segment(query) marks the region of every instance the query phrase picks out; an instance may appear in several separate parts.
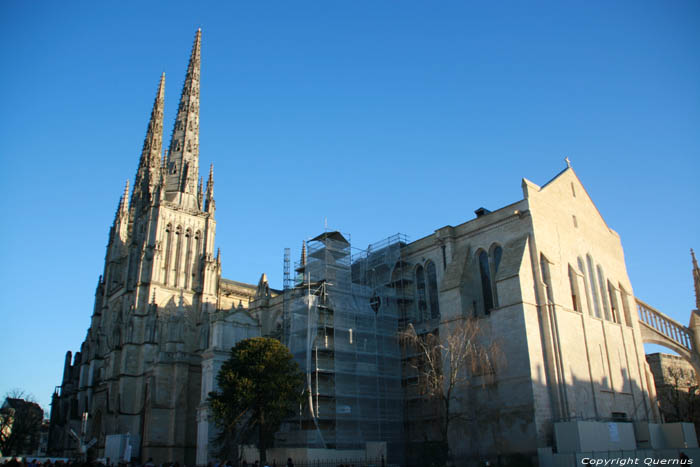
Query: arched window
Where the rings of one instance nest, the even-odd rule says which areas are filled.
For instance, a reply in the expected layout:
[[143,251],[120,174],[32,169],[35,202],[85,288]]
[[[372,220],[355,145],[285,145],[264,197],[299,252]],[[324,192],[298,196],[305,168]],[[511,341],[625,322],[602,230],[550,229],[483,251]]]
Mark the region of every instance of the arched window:
[[540,266],[542,279],[545,289],[545,293],[546,299],[548,304],[554,304],[551,277],[549,265],[549,262],[542,253],[540,256]]
[[586,275],[586,269],[583,261],[581,257],[577,257],[577,263],[579,271],[583,278],[585,292],[586,298],[586,304],[588,312],[590,316],[594,316],[593,313],[592,300],[591,300],[589,284]]
[[424,321],[427,316],[426,286],[425,281],[424,269],[420,264],[416,269],[415,273],[416,279],[416,283],[417,317],[418,321]]
[[619,284],[620,296],[620,300],[622,303],[622,308],[624,313],[626,324],[627,326],[632,327],[633,323],[628,300],[629,300],[629,295],[621,284]]
[[503,251],[501,247],[497,245],[491,247],[491,270],[492,290],[494,307],[496,308],[499,307],[499,303],[497,283],[496,282],[497,274],[502,256]]
[[595,311],[595,317],[602,319],[600,300],[598,289],[596,286],[596,278],[595,271],[593,265],[593,261],[590,253],[586,258],[588,269],[587,285],[591,287],[590,288],[592,295],[593,307]]
[[175,233],[175,258],[173,262],[174,264],[172,284],[173,286],[177,287],[179,282],[179,275],[181,270],[182,236],[182,230],[181,226],[177,226]]
[[185,267],[184,288],[191,288],[191,281],[190,283],[191,276],[190,272],[192,268],[192,238],[190,228],[185,233]]
[[600,291],[600,295],[603,307],[604,314],[606,320],[611,321],[610,309],[608,299],[608,294],[606,288],[606,284],[604,276],[603,271],[600,265],[597,265],[596,269],[598,278],[598,284]]
[[193,262],[192,279],[192,287],[194,288],[198,283],[199,279],[198,275],[199,271],[199,261],[202,255],[201,248],[202,248],[201,243],[201,234],[198,230],[195,234],[195,246]]
[[573,267],[570,264],[568,267],[568,275],[570,284],[570,288],[572,300],[572,309],[577,312],[582,312],[579,289],[578,284],[578,278],[576,273]]
[[429,301],[430,305],[430,319],[439,318],[440,314],[439,305],[437,281],[435,264],[431,261],[426,261],[426,268]]
[[166,245],[165,249],[164,268],[164,277],[163,282],[166,286],[168,283],[170,266],[172,259],[171,260],[172,248],[172,228],[171,224],[167,224],[165,231],[165,241]]
[[478,256],[480,274],[485,314],[489,314],[490,310],[494,308],[493,296],[492,292],[490,267],[488,254],[482,250]]
[[609,298],[612,317],[613,321],[617,323],[623,323],[619,313],[619,307],[617,299],[617,292],[614,286],[609,280],[607,283],[608,294]]

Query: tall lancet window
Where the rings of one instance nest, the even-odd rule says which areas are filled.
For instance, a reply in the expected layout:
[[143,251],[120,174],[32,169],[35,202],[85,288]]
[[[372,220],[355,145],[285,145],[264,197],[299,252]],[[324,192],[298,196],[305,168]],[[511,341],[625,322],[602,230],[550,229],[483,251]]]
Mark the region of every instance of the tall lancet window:
[[164,275],[163,282],[166,286],[169,282],[169,274],[171,266],[172,257],[172,228],[171,224],[167,224],[165,231],[165,247],[164,270]]
[[492,246],[491,255],[491,261],[492,271],[491,275],[492,285],[493,300],[495,308],[499,307],[499,303],[497,285],[496,280],[499,267],[502,256],[503,251],[500,246],[496,245],[497,246]]
[[421,265],[417,266],[415,274],[416,278],[416,287],[417,309],[417,317],[418,321],[424,321],[427,317],[427,312],[426,289],[424,269]]
[[603,317],[601,311],[600,299],[598,289],[596,285],[596,279],[595,270],[593,264],[593,260],[590,254],[586,256],[586,258],[588,269],[588,273],[587,282],[590,287],[592,293],[593,307],[595,311],[595,317],[602,319]]
[[586,298],[586,304],[589,316],[594,316],[592,302],[588,280],[586,276],[586,270],[585,265],[581,257],[577,257],[577,263],[579,270],[583,277],[585,294]]
[[174,262],[172,286],[177,287],[180,281],[179,277],[181,270],[182,241],[182,230],[181,226],[177,226],[175,233],[175,258]]
[[606,288],[606,283],[603,271],[600,265],[597,265],[598,282],[600,293],[600,295],[606,320],[611,321],[610,309],[608,299],[608,294]]
[[192,258],[192,238],[190,229],[187,229],[185,236],[185,248],[186,256],[185,260],[184,285],[185,288],[191,288],[191,274],[192,264],[191,266]]
[[430,315],[431,319],[439,318],[440,314],[439,305],[437,281],[435,264],[431,261],[426,261],[426,269],[428,288],[428,293],[430,308]]
[[195,246],[193,262],[192,279],[192,284],[194,288],[199,282],[199,261],[201,257],[202,253],[201,238],[201,232],[198,230],[195,234]]
[[492,282],[488,254],[482,250],[478,256],[480,274],[485,314],[490,314],[490,311],[494,308],[494,304],[492,290]]
[[547,304],[553,305],[554,303],[551,275],[550,271],[549,262],[545,256],[542,253],[540,256],[540,265],[542,280],[545,290]]
[[572,299],[572,309],[577,312],[582,312],[580,294],[578,284],[578,278],[576,273],[573,267],[570,264],[568,267],[568,274],[570,286],[570,290]]
[[632,316],[630,311],[629,300],[629,295],[621,284],[619,284],[620,296],[620,301],[621,301],[626,323],[627,326],[632,327],[633,325]]
[[607,283],[608,294],[609,298],[612,317],[613,321],[617,323],[621,323],[623,322],[620,316],[619,311],[619,307],[617,299],[617,292],[615,288],[609,280]]

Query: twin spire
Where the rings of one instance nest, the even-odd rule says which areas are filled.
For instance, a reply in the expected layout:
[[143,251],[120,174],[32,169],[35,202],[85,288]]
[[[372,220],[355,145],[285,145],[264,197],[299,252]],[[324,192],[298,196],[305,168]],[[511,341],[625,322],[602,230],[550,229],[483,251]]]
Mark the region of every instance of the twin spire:
[[203,199],[202,187],[197,185],[199,168],[199,117],[201,38],[201,29],[197,29],[173,130],[169,149],[161,160],[163,149],[163,126],[165,79],[165,72],[161,76],[145,138],[130,204],[125,197],[122,202],[131,213],[132,217],[160,200],[166,200],[185,208],[214,212],[213,188],[213,166],[210,171],[206,195],[206,204]]
[[199,155],[199,109],[200,87],[201,37],[201,28],[196,34],[181,96],[168,154],[166,172],[166,195],[170,201],[177,201],[186,198],[191,198],[196,201],[197,195],[197,190]]
[[131,207],[132,211],[141,209],[150,205],[150,196],[155,190],[160,181],[163,132],[164,95],[165,87],[165,72],[161,76],[145,138],[131,200]]

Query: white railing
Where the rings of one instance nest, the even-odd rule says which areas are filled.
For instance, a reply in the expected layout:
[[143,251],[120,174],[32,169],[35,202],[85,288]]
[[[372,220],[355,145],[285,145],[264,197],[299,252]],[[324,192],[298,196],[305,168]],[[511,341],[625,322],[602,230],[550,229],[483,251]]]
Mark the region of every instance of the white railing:
[[638,299],[636,299],[637,309],[640,321],[644,324],[690,351],[692,351],[693,347],[692,331],[654,308]]

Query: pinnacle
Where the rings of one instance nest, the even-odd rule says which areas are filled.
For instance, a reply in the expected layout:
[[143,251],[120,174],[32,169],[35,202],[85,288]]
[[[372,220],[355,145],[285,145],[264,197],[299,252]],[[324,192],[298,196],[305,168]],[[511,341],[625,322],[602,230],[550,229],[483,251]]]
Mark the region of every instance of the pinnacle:
[[122,204],[126,206],[129,194],[129,180],[127,179],[125,183],[125,186],[122,198]]
[[128,212],[128,205],[129,185],[129,181],[127,178],[125,185],[124,191],[120,198],[118,207],[117,212],[117,217]]

